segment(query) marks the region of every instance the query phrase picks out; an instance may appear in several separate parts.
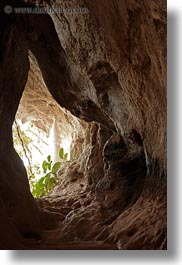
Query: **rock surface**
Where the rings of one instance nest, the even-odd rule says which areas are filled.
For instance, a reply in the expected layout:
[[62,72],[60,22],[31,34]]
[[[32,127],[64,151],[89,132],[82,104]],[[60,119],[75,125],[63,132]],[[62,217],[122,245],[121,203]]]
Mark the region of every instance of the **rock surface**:
[[[0,195],[1,211],[0,232],[3,238],[0,242],[1,249],[67,249],[167,249],[166,239],[166,124],[166,1],[110,0],[93,1],[81,0],[61,1],[61,7],[68,8],[78,6],[84,7],[87,12],[81,13],[57,12],[57,8],[52,14],[5,14],[3,10],[6,1],[2,0],[0,4],[2,16],[0,28],[0,67],[4,70],[0,72],[0,135],[2,140],[0,146]],[[60,181],[47,198],[35,201],[30,192],[25,169],[22,162],[13,149],[12,127],[19,104],[20,108],[19,117],[24,120],[32,119],[39,128],[49,132],[52,122],[52,116],[56,115],[59,125],[59,130],[72,136],[72,160],[60,169]],[[45,7],[58,7],[60,2],[56,0],[41,2]],[[33,5],[36,1],[16,1],[16,7]],[[14,8],[15,1],[9,1]],[[10,235],[4,239],[5,234]]]

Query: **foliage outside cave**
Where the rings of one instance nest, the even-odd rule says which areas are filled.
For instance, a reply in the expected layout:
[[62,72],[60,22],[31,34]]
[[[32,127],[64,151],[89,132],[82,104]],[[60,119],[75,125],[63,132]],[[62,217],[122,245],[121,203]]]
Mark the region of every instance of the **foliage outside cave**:
[[65,153],[63,148],[60,148],[59,152],[59,156],[60,160],[53,163],[51,155],[48,153],[46,159],[39,163],[32,163],[32,153],[31,146],[34,146],[42,155],[42,153],[38,146],[34,143],[33,138],[38,135],[36,132],[37,129],[31,122],[26,130],[22,130],[16,121],[15,122],[13,128],[13,135],[14,145],[15,149],[23,161],[27,160],[26,168],[32,194],[35,198],[39,198],[47,195],[51,191],[58,181],[58,171],[62,163],[68,159],[68,153]]

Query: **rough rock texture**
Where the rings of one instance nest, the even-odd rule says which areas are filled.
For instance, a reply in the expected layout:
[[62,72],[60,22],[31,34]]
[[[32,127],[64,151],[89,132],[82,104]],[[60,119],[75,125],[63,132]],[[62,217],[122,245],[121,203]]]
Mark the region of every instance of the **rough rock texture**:
[[[105,97],[103,109],[108,113],[122,133],[124,126],[128,129],[134,128],[141,134],[147,151],[151,156],[161,160],[165,167],[165,156],[166,148],[165,141],[166,121],[165,117],[166,113],[166,30],[166,2],[145,1],[145,3],[138,1],[88,1],[75,1],[72,0],[63,2],[61,6],[67,7],[80,5],[89,8],[89,14],[53,14],[52,17],[62,46],[68,56],[68,58],[78,66],[84,78],[91,80],[96,95],[89,93],[90,89],[84,90],[79,93],[86,94],[95,104],[102,103],[102,97]],[[123,119],[124,113],[127,119]],[[54,1],[55,5],[60,3]],[[95,97],[99,93],[99,97]]]
[[119,134],[115,134],[106,143],[103,151],[104,155],[104,166],[105,172],[104,177],[99,180],[95,189],[97,198],[104,207],[109,208],[121,210],[127,206],[133,204],[140,195],[143,189],[146,175],[147,171],[145,157],[143,147],[140,143],[132,142],[127,145]]
[[[166,249],[166,51],[166,1],[112,0],[89,1],[85,0],[62,1],[61,5],[65,8],[79,6],[87,8],[87,13],[58,13],[56,8],[50,15],[30,14],[5,14],[2,10],[7,1],[1,1],[0,50],[0,85],[0,135],[2,140],[0,146],[0,192],[1,214],[0,233],[5,236],[5,230],[10,236],[0,241],[0,248],[62,249],[65,241],[72,248],[91,248],[148,249]],[[49,113],[46,105],[50,105],[50,115],[60,113],[60,107],[53,101],[52,96],[59,105],[83,121],[78,121],[63,112],[60,116],[67,124],[74,119],[80,129],[75,139],[73,156],[74,160],[60,170],[60,183],[50,195],[36,203],[30,193],[26,173],[22,163],[13,148],[12,133],[12,125],[26,84],[23,110],[29,104],[27,109],[28,117],[32,113],[32,119],[36,115],[31,110],[40,108],[40,118],[43,112]],[[60,2],[56,0],[42,2],[44,6],[57,7]],[[35,1],[17,1],[17,6],[33,5]],[[52,97],[47,93],[46,88],[50,91]],[[38,126],[47,127],[40,122]],[[14,7],[14,1],[8,2]],[[51,123],[49,116],[47,121]]]
[[[56,118],[56,123],[61,133],[62,138],[70,136],[71,137],[74,132],[78,132],[83,130],[84,125],[86,128],[87,124],[83,121],[78,119],[73,116],[70,112],[65,109],[61,108],[59,104],[54,100],[47,88],[42,77],[42,75],[37,63],[36,59],[30,51],[29,52],[30,68],[28,78],[23,95],[20,102],[17,113],[16,118],[22,120],[22,122],[31,121],[36,126],[47,133],[49,135],[51,128],[55,118]],[[58,140],[61,141],[61,138]]]

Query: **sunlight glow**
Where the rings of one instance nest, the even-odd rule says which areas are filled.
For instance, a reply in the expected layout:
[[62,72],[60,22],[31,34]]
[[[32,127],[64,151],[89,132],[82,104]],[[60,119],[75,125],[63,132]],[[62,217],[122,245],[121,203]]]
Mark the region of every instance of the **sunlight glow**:
[[[46,159],[48,155],[51,155],[53,162],[59,161],[60,159],[58,155],[60,147],[64,148],[65,153],[68,153],[68,161],[70,158],[70,148],[72,140],[70,136],[69,135],[65,138],[58,136],[60,135],[55,135],[56,130],[55,129],[55,122],[53,125],[50,131],[49,137],[44,131],[43,131],[36,127],[30,122],[23,123],[21,122],[23,121],[19,120],[17,122],[21,139],[18,138],[20,138],[17,132],[16,124],[13,125],[13,131],[14,145],[15,149],[23,161],[24,164],[27,169],[29,166],[29,162],[30,160],[32,166],[37,165],[41,165],[42,161]],[[26,156],[22,146],[22,142],[20,141],[23,141],[23,143],[26,148],[26,150],[27,156]],[[57,142],[56,139],[61,139],[61,142]],[[29,159],[29,161],[28,162],[27,155]]]

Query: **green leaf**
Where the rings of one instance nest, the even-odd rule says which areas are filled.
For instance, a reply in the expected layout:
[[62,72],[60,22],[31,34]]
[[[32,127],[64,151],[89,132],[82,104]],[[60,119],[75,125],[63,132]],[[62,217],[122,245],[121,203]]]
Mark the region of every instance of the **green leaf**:
[[51,169],[52,162],[48,163],[47,162],[47,167],[50,171]]
[[45,177],[41,177],[43,178],[40,178],[38,182],[40,186],[41,185],[42,185],[45,180]]
[[64,160],[67,160],[68,158],[68,153],[64,154]]
[[63,159],[64,159],[64,149],[62,148],[60,148],[59,155],[60,158]]
[[56,182],[55,178],[50,178],[50,180],[48,184],[48,192],[55,186]]
[[55,174],[56,174],[59,168],[60,168],[61,162],[57,162],[53,165],[52,169],[52,173]]
[[33,195],[37,198],[40,198],[41,196],[41,190],[42,192],[41,185],[38,183],[40,182],[37,182],[34,187],[33,192],[32,191]]
[[49,173],[44,177],[45,179],[45,186],[47,186],[50,180],[51,173]]
[[42,164],[42,167],[45,174],[47,170],[47,162],[44,160]]
[[48,155],[47,160],[49,162],[51,162],[51,157],[52,156]]

